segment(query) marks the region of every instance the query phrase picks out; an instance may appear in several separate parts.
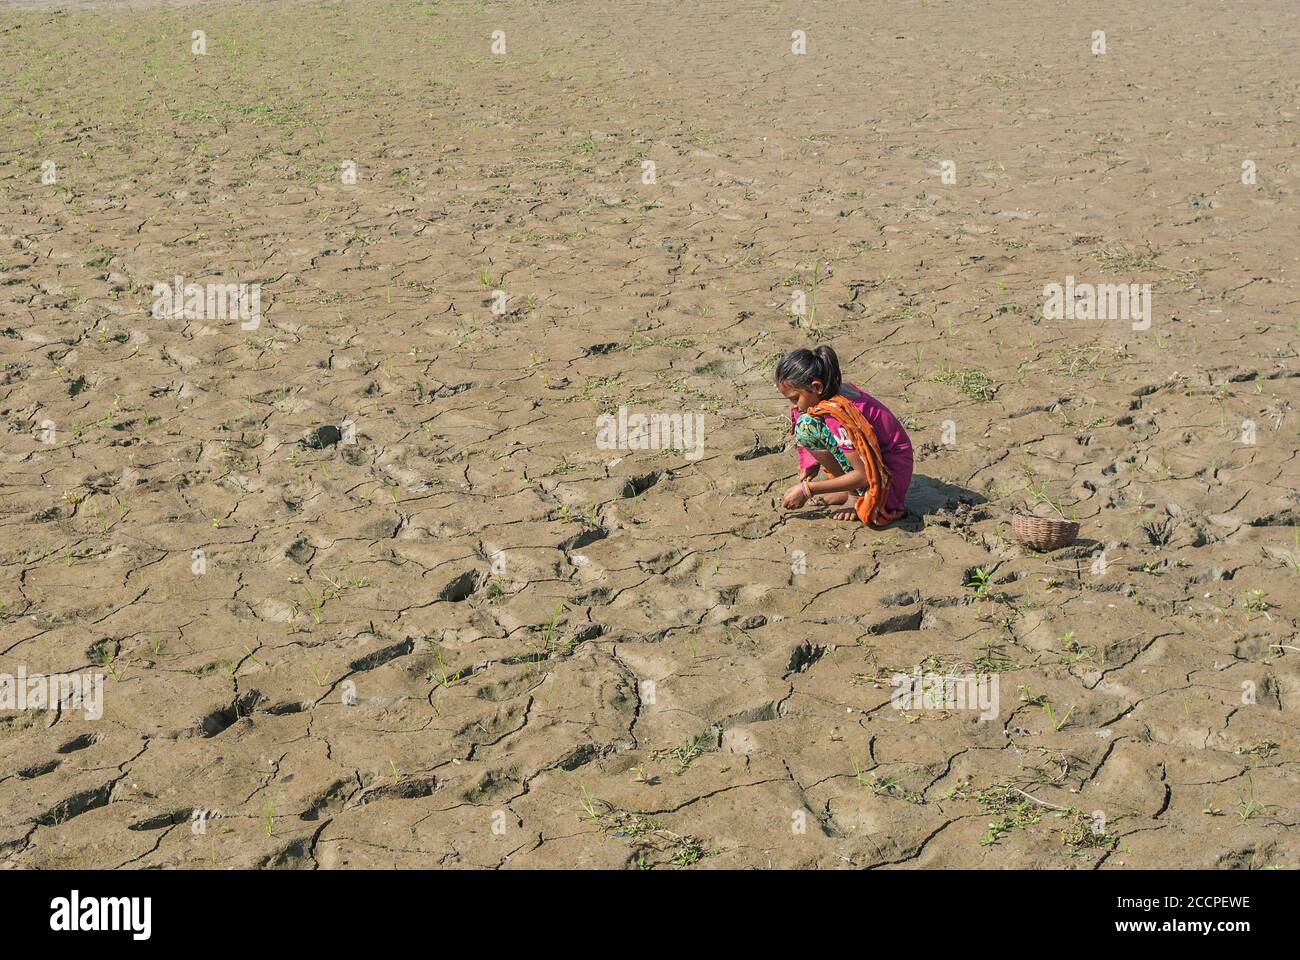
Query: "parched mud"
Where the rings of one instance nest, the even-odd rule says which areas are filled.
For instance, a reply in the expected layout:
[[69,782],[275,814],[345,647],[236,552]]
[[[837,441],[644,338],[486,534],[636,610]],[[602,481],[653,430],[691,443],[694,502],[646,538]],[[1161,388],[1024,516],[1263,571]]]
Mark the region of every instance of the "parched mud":
[[[574,2],[140,5],[30,4],[0,14],[5,106],[0,113],[0,456],[0,673],[103,675],[103,718],[70,708],[0,711],[0,862],[9,867],[1296,867],[1299,535],[1295,7],[1271,2],[1026,2]],[[849,375],[904,417],[919,452],[908,520],[882,532],[776,509],[794,471],[786,407],[769,382],[776,355],[808,341],[833,343]],[[1151,329],[1122,320],[1044,320],[1044,285],[1076,282],[1151,284]],[[890,676],[919,669],[999,678],[997,715],[892,707]],[[600,448],[597,416],[620,409],[704,416],[704,452]],[[187,282],[261,284],[261,323],[151,316],[154,285]],[[1040,556],[1014,544],[1008,513],[1035,492],[1083,521],[1077,545]]]

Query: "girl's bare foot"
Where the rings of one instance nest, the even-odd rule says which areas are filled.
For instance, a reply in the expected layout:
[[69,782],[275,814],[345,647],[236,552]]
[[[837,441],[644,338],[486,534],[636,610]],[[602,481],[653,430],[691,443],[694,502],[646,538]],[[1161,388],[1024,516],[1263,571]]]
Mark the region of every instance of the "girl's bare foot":
[[814,499],[813,504],[819,507],[826,507],[842,505],[849,501],[850,497],[849,493],[837,493],[833,494],[820,495]]
[[901,518],[905,515],[906,510],[894,510],[884,509],[884,523],[870,523],[871,528],[879,530],[885,529],[888,525]]
[[833,494],[819,495],[811,501],[812,505],[821,508],[827,508],[829,518],[840,520],[850,520],[857,519],[856,510],[857,497],[847,492]]

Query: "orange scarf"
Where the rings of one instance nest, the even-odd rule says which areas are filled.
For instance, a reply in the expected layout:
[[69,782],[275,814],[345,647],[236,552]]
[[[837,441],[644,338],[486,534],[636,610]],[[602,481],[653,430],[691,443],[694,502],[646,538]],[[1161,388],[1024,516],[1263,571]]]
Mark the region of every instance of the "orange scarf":
[[807,411],[810,415],[824,420],[827,415],[835,417],[846,431],[853,448],[862,460],[866,473],[866,492],[858,499],[855,510],[861,521],[872,526],[882,526],[897,518],[884,507],[890,479],[882,457],[874,429],[854,404],[840,393],[817,404]]

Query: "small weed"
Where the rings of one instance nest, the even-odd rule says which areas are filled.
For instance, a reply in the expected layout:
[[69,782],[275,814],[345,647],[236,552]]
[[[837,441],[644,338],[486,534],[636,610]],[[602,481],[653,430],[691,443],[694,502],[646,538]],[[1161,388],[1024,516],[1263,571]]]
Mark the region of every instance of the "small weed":
[[676,768],[673,772],[679,776],[689,769],[691,763],[703,753],[708,741],[706,735],[701,734],[686,741],[680,746],[667,750],[656,750],[651,755],[652,760],[672,759],[676,764]]
[[1240,744],[1234,748],[1234,754],[1241,756],[1252,756],[1262,759],[1267,759],[1276,755],[1280,746],[1277,742],[1266,739],[1250,744]]
[[[878,796],[888,796],[919,805],[924,803],[923,797],[914,791],[904,787],[898,779],[890,777],[885,777],[862,783]],[[862,782],[860,774],[858,780]]]
[[1277,806],[1273,804],[1265,804],[1256,799],[1253,781],[1248,776],[1247,786],[1234,809],[1239,819],[1239,825],[1244,826],[1252,819],[1262,813]]
[[984,813],[998,817],[988,823],[986,833],[978,840],[981,846],[995,845],[1013,830],[1026,828],[1039,822],[1042,816],[1031,799],[1022,795],[1008,785],[998,785],[976,794],[975,798]]
[[987,596],[991,583],[992,572],[984,570],[981,566],[976,568],[968,574],[968,578],[964,585],[968,588],[972,589],[977,597],[982,598]]
[[932,377],[933,381],[957,388],[958,392],[972,400],[982,402],[992,400],[996,394],[996,388],[992,379],[986,372],[977,369],[959,370],[949,364]]
[[1058,817],[1067,820],[1065,828],[1061,833],[1061,843],[1074,854],[1088,848],[1097,848],[1108,847],[1114,844],[1118,838],[1108,833],[1104,827],[1100,829],[1092,818],[1075,808],[1056,813]]
[[664,828],[647,815],[621,809],[592,795],[583,784],[579,784],[582,820],[597,825],[602,831],[619,838],[629,840],[636,850],[633,860],[638,870],[652,869],[646,854],[653,852],[666,855],[668,863],[678,868],[690,866],[712,855],[696,837],[679,835]]
[[1242,602],[1245,609],[1253,613],[1257,613],[1268,616],[1268,611],[1274,606],[1267,598],[1267,593],[1259,589],[1252,589],[1247,593]]

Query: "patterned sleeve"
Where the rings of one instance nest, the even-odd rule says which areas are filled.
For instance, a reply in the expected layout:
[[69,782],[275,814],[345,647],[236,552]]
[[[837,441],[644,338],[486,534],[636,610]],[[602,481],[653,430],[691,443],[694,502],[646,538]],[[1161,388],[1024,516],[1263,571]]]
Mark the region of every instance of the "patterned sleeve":
[[[817,462],[810,452],[802,446],[797,447],[798,452],[799,468],[801,472],[806,469],[816,464]],[[797,409],[791,406],[791,433],[794,434],[799,415]]]

